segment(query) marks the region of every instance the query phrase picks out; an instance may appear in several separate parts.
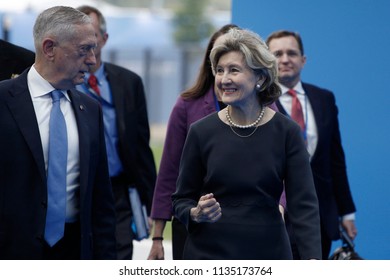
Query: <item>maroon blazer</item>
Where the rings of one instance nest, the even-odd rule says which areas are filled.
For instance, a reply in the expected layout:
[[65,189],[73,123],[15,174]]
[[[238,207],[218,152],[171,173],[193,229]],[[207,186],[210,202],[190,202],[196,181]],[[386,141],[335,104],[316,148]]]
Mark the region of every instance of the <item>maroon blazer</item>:
[[188,131],[191,124],[196,121],[216,111],[213,88],[211,89],[203,96],[196,99],[184,99],[179,96],[170,116],[167,127],[167,132],[158,175],[157,178],[153,200],[151,217],[154,219],[170,220],[173,216],[171,195],[176,191],[176,181],[178,176],[180,160],[183,148]]

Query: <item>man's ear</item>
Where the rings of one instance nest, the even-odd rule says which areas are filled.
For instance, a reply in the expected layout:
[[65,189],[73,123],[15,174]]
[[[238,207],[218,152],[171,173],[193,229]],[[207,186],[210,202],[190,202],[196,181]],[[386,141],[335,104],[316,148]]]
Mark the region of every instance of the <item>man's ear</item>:
[[105,45],[107,41],[109,36],[107,32],[106,31],[103,35],[103,40]]
[[51,60],[54,58],[55,50],[54,50],[56,45],[54,41],[52,39],[48,38],[46,40],[45,38],[42,44],[42,49],[45,56]]
[[304,54],[301,59],[302,59],[302,68],[305,66],[307,58]]

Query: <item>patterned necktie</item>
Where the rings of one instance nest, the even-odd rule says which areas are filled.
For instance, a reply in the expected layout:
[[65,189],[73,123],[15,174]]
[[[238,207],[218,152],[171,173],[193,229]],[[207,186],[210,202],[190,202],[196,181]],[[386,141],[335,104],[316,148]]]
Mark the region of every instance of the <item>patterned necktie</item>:
[[292,96],[292,101],[291,118],[298,123],[301,128],[302,131],[306,130],[305,129],[305,124],[304,120],[302,107],[297,95],[296,91],[292,89],[289,89],[287,93]]
[[100,88],[99,90],[97,79],[95,75],[91,73],[89,77],[88,82],[89,85],[94,91],[99,97],[100,95]]
[[60,100],[63,95],[62,91],[54,90],[51,94],[53,101],[49,124],[49,142],[47,176],[47,183],[48,201],[45,232],[45,239],[50,246],[54,245],[63,237],[64,231],[66,212],[66,185],[67,163],[67,152],[68,148],[67,137],[67,130],[65,120],[60,107]]

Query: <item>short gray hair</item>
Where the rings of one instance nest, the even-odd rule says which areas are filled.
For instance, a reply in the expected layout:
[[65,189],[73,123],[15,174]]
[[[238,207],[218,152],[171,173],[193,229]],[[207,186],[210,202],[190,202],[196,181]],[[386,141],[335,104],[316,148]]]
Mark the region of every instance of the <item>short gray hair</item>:
[[33,28],[33,33],[35,48],[39,49],[42,41],[46,36],[51,36],[60,41],[68,40],[74,37],[75,25],[82,25],[91,23],[90,17],[83,13],[71,7],[61,6],[56,6],[47,9],[38,15]]

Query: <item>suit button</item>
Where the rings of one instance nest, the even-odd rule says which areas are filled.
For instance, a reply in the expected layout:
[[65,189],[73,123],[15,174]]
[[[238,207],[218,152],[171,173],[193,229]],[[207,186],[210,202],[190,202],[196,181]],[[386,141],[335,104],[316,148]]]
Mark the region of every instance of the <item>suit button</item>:
[[42,201],[41,204],[43,208],[47,208],[47,202],[46,201]]

